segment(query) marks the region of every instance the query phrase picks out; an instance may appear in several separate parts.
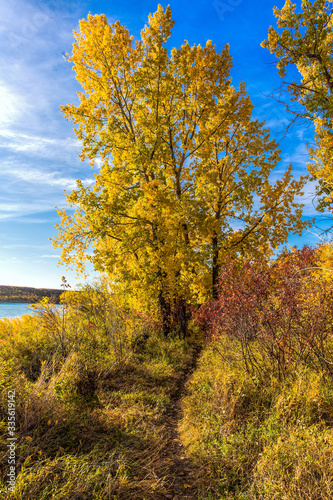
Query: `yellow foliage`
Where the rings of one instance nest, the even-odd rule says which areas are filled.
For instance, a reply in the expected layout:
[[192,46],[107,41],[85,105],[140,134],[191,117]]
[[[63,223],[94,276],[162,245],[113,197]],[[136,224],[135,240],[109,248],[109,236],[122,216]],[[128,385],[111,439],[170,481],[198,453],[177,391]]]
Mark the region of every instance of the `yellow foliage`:
[[136,41],[118,21],[110,26],[104,15],[89,15],[87,20],[80,21],[80,31],[75,33],[75,41],[70,61],[83,90],[79,94],[80,104],[63,106],[62,111],[76,126],[75,132],[83,144],[81,158],[89,160],[93,166],[99,157],[101,164],[93,186],[87,188],[78,180],[76,189],[66,197],[74,212],[59,209],[61,220],[53,246],[62,248],[62,261],[83,271],[85,260],[90,260],[98,270],[107,272],[115,287],[139,304],[148,304],[152,311],[161,311],[164,318],[179,301],[200,302],[208,296],[217,282],[218,271],[226,252],[232,249],[244,255],[266,253],[286,240],[290,232],[300,233],[307,224],[301,220],[300,206],[294,203],[294,197],[300,193],[305,180],[292,181],[291,168],[274,184],[270,183],[269,176],[279,160],[277,145],[261,123],[251,118],[253,107],[242,83],[237,91],[231,84],[230,71],[232,63],[227,44],[219,54],[210,40],[203,46],[190,46],[186,41],[178,48],[173,48],[169,54],[165,45],[170,36],[173,23],[170,9],[159,6],[141,33],[141,39]]
[[330,284],[333,284],[333,254],[332,241],[331,243],[327,243],[317,246],[316,257],[317,255],[316,263],[318,267],[316,271],[317,276]]
[[268,39],[263,42],[262,46],[268,48],[278,59],[277,66],[281,77],[285,78],[289,64],[296,67],[301,76],[300,81],[293,81],[287,84],[287,88],[291,95],[292,101],[297,101],[303,108],[294,110],[295,115],[304,117],[313,121],[315,128],[315,138],[316,146],[309,148],[310,157],[313,161],[308,167],[309,171],[319,182],[319,187],[317,191],[321,198],[318,208],[322,211],[327,206],[332,208],[332,197],[333,185],[332,162],[333,140],[332,132],[333,102],[332,98],[333,88],[333,60],[332,56],[333,42],[333,19],[332,0],[316,0],[312,2],[308,0],[303,0],[299,12],[296,3],[286,0],[282,9],[274,8],[274,13],[277,18],[278,31],[272,27],[269,28]]

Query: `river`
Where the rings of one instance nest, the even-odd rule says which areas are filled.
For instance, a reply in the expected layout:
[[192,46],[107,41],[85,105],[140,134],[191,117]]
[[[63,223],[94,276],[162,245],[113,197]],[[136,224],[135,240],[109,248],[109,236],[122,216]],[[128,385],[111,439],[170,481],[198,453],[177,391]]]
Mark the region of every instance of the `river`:
[[[4,318],[7,318],[20,317],[25,314],[33,314],[33,310],[28,307],[28,306],[32,304],[26,303],[0,303],[0,320]],[[61,306],[57,306],[55,307],[59,307]]]

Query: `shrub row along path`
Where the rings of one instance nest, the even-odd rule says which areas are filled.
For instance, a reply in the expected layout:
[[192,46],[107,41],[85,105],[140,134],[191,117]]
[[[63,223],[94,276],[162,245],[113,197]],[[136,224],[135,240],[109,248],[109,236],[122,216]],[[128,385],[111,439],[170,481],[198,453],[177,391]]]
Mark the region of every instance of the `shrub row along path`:
[[169,408],[162,417],[163,439],[164,444],[160,451],[158,459],[158,465],[155,471],[158,476],[166,478],[164,484],[166,491],[159,499],[188,500],[193,500],[198,499],[198,470],[191,460],[187,457],[179,435],[178,426],[182,416],[182,411],[181,402],[186,390],[186,383],[196,367],[198,358],[201,351],[201,346],[197,346],[194,350],[193,357],[184,369],[180,377],[177,385],[171,396],[171,403]]

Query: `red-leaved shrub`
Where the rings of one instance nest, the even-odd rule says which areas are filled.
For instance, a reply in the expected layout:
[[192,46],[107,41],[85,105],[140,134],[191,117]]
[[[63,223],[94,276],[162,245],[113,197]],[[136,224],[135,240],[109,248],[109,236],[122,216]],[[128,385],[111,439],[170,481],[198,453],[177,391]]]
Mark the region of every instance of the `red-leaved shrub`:
[[230,257],[222,268],[219,285],[219,295],[217,300],[212,300],[201,307],[195,318],[210,339],[224,335],[239,341],[247,368],[261,376],[269,366],[282,378],[300,363],[305,363],[317,368],[324,368],[329,374],[333,374],[332,338],[333,326],[333,291],[331,283],[321,277],[316,267],[316,250],[304,246],[303,250],[285,251],[276,261],[260,260],[249,260],[241,264]]

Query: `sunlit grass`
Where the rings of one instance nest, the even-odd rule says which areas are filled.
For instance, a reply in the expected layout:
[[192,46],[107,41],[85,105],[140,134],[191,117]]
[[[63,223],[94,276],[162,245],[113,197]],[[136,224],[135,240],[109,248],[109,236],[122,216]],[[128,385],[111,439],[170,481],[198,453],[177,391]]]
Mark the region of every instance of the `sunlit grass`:
[[[177,338],[166,340],[158,330],[151,329],[140,346],[134,341],[142,331],[136,317],[134,325],[126,315],[126,326],[120,310],[118,319],[113,317],[113,328],[117,328],[117,340],[106,323],[94,321],[94,328],[87,328],[92,319],[81,313],[56,318],[48,313],[41,318],[24,317],[20,320],[1,322],[1,365],[0,383],[1,391],[1,428],[0,485],[2,491],[6,486],[7,452],[5,447],[7,436],[6,418],[8,389],[16,390],[16,474],[15,493],[7,493],[7,498],[27,500],[72,498],[71,499],[154,498],[165,491],[163,476],[158,478],[155,471],[159,466],[159,451],[164,445],[163,416],[170,405],[172,393],[177,386],[182,370],[191,357],[191,348],[188,343]],[[118,344],[110,342],[110,335],[122,344],[120,353]],[[120,328],[127,329],[122,340]]]
[[303,367],[292,377],[282,382],[269,375],[264,382],[250,376],[246,371],[236,342],[222,340],[208,346],[203,355],[199,367],[190,381],[189,392],[184,402],[184,417],[181,423],[181,435],[189,453],[207,480],[206,498],[222,499],[328,499],[333,497],[333,432],[331,427],[333,420],[333,384],[331,380],[325,380],[322,374]]

